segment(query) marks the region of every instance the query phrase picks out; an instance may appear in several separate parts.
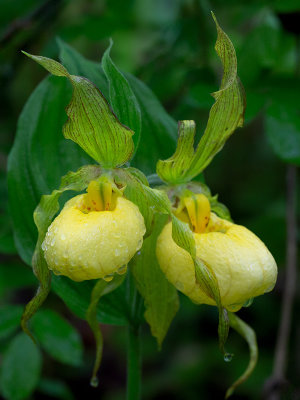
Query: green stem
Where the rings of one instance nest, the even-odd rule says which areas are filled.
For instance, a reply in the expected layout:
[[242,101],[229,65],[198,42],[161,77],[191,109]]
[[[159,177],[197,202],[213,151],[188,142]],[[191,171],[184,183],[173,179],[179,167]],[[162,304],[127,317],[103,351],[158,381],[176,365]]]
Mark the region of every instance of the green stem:
[[127,354],[127,391],[126,400],[139,400],[141,395],[141,347],[140,326],[136,327],[137,326],[128,325],[128,331]]

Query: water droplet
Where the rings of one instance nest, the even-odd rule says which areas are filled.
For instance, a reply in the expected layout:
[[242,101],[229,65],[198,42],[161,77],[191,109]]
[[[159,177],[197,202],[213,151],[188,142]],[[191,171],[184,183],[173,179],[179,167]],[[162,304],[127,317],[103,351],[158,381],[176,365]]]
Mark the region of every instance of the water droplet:
[[137,244],[136,250],[138,250],[142,247],[143,241],[144,240],[140,239]]
[[45,242],[43,242],[41,247],[44,252],[47,248]]
[[105,280],[107,282],[113,281],[112,280],[114,276],[113,274],[109,274],[105,276],[104,275],[103,280]]
[[229,353],[225,353],[224,357],[224,361],[227,362],[231,362],[233,357],[233,354]]
[[53,247],[55,243],[55,240],[53,238],[50,243],[51,246]]
[[139,257],[141,255],[141,251],[138,251],[137,254]]
[[99,381],[97,377],[95,376],[91,378],[90,384],[91,386],[96,388],[97,386],[98,388]]
[[267,288],[264,293],[267,293],[273,290],[274,286],[274,284],[273,284]]
[[245,301],[247,302],[244,302],[243,307],[248,307],[252,305],[254,299],[252,298],[249,299]]
[[123,265],[122,266],[118,268],[117,272],[119,275],[123,275],[124,274],[127,272],[127,265],[125,264]]
[[67,237],[63,234],[62,233],[61,237],[60,237],[63,242],[66,238]]
[[119,256],[120,255],[120,251],[117,249],[115,249],[115,253],[114,251],[115,256]]

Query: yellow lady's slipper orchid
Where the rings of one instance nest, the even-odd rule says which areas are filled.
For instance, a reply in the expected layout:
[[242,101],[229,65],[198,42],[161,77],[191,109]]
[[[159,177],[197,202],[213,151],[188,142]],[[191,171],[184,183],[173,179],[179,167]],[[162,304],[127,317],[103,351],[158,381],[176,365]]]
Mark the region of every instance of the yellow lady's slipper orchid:
[[[202,193],[192,197],[183,199],[183,206],[179,207],[177,214],[183,220],[189,220],[194,237],[197,257],[204,261],[215,273],[219,286],[222,304],[232,311],[236,311],[249,299],[260,295],[273,289],[277,275],[277,268],[275,260],[263,242],[254,234],[244,227],[220,218],[210,210],[208,200]],[[191,255],[175,243],[172,237],[172,222],[165,226],[157,240],[156,254],[162,270],[172,284],[196,303],[201,304],[215,305],[214,300],[207,296],[196,282],[195,269]]]
[[61,212],[52,223],[49,228],[42,246],[48,266],[55,274],[67,276],[75,281],[103,278],[110,281],[114,272],[121,273],[126,272],[127,263],[141,247],[145,230],[144,219],[136,205],[122,196],[116,196],[109,184],[101,185],[93,180],[88,187],[88,193],[76,196],[67,202]]

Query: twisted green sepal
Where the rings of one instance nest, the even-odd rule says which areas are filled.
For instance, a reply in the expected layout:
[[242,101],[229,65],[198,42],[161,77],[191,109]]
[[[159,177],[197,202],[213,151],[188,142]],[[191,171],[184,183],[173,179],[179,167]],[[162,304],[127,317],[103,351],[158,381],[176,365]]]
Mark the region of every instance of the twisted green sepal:
[[103,279],[99,279],[92,290],[90,303],[86,313],[86,319],[93,333],[95,339],[96,347],[96,353],[92,376],[90,383],[92,387],[98,387],[98,382],[97,373],[101,364],[103,347],[103,339],[101,331],[99,324],[97,320],[97,308],[99,301],[101,297],[113,291],[119,287],[122,283],[124,281],[125,275],[119,275],[115,274],[113,280],[109,282],[104,281]]
[[225,344],[228,336],[229,328],[229,324],[227,310],[223,307],[220,294],[218,282],[213,270],[200,259],[196,255],[195,241],[192,232],[187,224],[178,219],[175,215],[172,214],[172,237],[176,244],[186,250],[191,256],[194,263],[196,280],[199,285],[206,295],[213,299],[216,303],[219,313],[219,322],[218,327],[219,345],[225,360],[229,361],[232,356],[225,351]]
[[87,187],[89,182],[99,176],[101,171],[99,167],[93,166],[84,166],[76,172],[70,172],[62,178],[60,187],[58,190],[54,190],[50,195],[44,195],[35,210],[33,217],[38,230],[38,238],[32,260],[32,264],[33,270],[39,282],[39,287],[35,296],[26,306],[21,321],[22,329],[35,341],[28,327],[28,323],[31,318],[37,311],[43,303],[49,294],[51,283],[51,274],[46,263],[41,245],[44,240],[48,228],[59,209],[59,198],[62,193],[69,190],[79,191],[83,190]]
[[70,81],[73,87],[73,95],[70,104],[66,107],[66,112],[69,118],[63,128],[63,133],[66,138],[72,140],[76,143],[90,156],[105,168],[113,168],[124,164],[132,157],[134,149],[134,145],[132,137],[133,131],[121,123],[111,109],[107,101],[97,87],[87,79],[79,76],[70,75],[66,68],[56,61],[45,57],[31,55],[25,52],[22,52],[41,65],[52,74],[56,76],[65,77]]
[[229,136],[234,132],[237,127],[242,127],[244,120],[244,115],[246,104],[244,89],[237,75],[237,61],[234,47],[227,35],[220,27],[214,15],[212,13],[217,29],[218,35],[215,49],[222,62],[223,68],[223,77],[219,91],[212,94],[216,101],[210,110],[209,117],[205,131],[195,151],[194,148],[194,139],[196,126],[194,121],[180,121],[178,129],[179,137],[176,152],[168,159],[163,161],[159,160],[157,164],[157,173],[163,181],[170,183],[184,183],[188,182],[203,171],[212,160],[215,155],[221,150]]
[[125,169],[119,169],[114,171],[116,183],[120,182],[124,186],[125,184],[124,196],[138,206],[140,211],[143,216],[146,228],[146,236],[150,235],[153,227],[153,223],[154,213],[171,214],[171,208],[169,200],[166,194],[159,190],[150,188],[147,180],[143,173],[135,168],[130,167]]
[[245,381],[247,380],[252,373],[256,365],[258,357],[258,348],[257,344],[255,331],[248,325],[233,313],[229,312],[228,314],[230,326],[238,333],[247,341],[249,347],[250,353],[250,358],[249,363],[247,368],[241,377],[233,383],[229,389],[227,390],[225,398],[228,399],[233,393],[236,388]]

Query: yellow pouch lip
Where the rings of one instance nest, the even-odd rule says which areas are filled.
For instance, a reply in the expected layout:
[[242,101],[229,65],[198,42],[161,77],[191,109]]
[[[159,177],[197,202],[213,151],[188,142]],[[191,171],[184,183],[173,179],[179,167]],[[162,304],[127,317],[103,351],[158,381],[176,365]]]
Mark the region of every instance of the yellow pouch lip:
[[92,211],[84,214],[80,209],[81,202],[85,199],[86,193],[74,197],[68,201],[63,209],[50,226],[43,244],[44,253],[48,266],[55,274],[67,276],[76,281],[103,278],[118,271],[126,265],[142,245],[145,229],[144,220],[137,206],[123,197],[117,197],[115,210],[101,211]]
[[[219,284],[223,305],[235,312],[250,298],[255,297],[272,290],[276,282],[277,272],[276,262],[267,248],[259,238],[246,228],[222,219],[211,213],[211,225],[207,227],[207,231],[202,233],[193,233],[195,240],[197,256],[209,265],[215,272]],[[169,222],[158,237],[156,252],[159,263],[168,280],[191,299],[194,303],[215,305],[214,301],[203,293],[196,283],[194,265],[191,257],[188,252],[176,245],[172,238],[172,226]],[[218,229],[213,231],[210,229]]]

